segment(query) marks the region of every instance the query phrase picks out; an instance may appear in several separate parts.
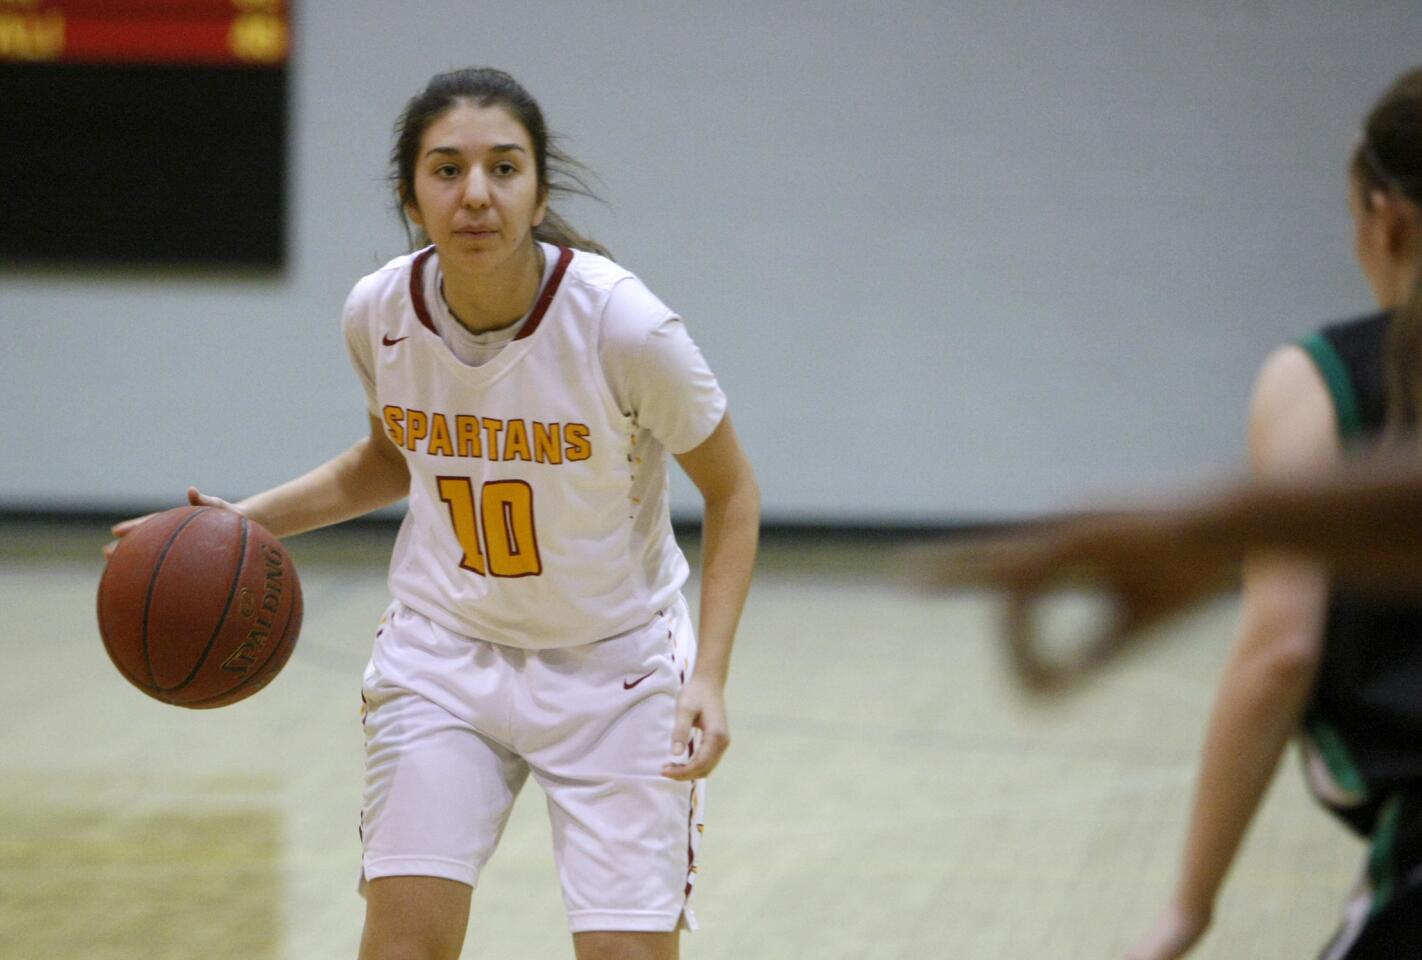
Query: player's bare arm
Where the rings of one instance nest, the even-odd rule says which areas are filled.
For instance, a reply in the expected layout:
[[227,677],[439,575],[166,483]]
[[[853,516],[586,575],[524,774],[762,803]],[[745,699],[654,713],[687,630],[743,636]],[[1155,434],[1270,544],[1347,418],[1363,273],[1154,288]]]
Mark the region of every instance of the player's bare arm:
[[[1220,889],[1292,732],[1296,730],[1316,673],[1328,594],[1328,578],[1317,564],[1301,558],[1275,554],[1251,556],[1246,565],[1241,623],[1212,708],[1179,880],[1171,901],[1148,933],[1126,956],[1131,960],[1163,960],[1183,956],[1207,928]],[[1286,347],[1274,353],[1261,370],[1250,414],[1250,452],[1255,475],[1264,480],[1284,480],[1332,468],[1339,456],[1336,421],[1326,387],[1307,356],[1296,347]]]
[[[1319,478],[1253,486],[1225,494],[1211,508],[1198,511],[1196,537],[1219,544],[1218,550],[1236,554],[1247,548],[1273,548],[1304,552],[1326,561],[1338,579],[1413,596],[1422,577],[1422,471],[1412,450],[1378,454]],[[1334,522],[1319,524],[1316,518],[1327,515]]]
[[749,587],[758,542],[760,497],[754,474],[737,437],[728,413],[708,438],[692,450],[676,458],[701,493],[705,503],[703,529],[698,658],[694,672],[680,695],[672,747],[673,754],[681,754],[692,740],[692,729],[700,729],[701,737],[687,763],[666,765],[663,774],[674,779],[692,780],[709,775],[731,743],[723,698],[733,640]]
[[[189,504],[234,509],[257,521],[279,538],[331,525],[360,516],[402,499],[408,493],[409,474],[403,457],[385,433],[382,422],[373,416],[369,417],[370,434],[354,443],[350,448],[304,475],[236,503],[202,493],[192,486],[187,494]],[[121,522],[112,528],[114,537],[122,537],[147,519],[147,515]],[[105,555],[111,554],[116,541],[105,546]]]
[[386,434],[382,422],[370,414],[368,436],[362,438],[345,451],[304,475],[272,489],[247,498],[234,506],[264,525],[279,538],[331,525],[360,516],[395,502],[408,494],[409,472],[402,455]]
[[[1376,453],[1317,476],[1242,483],[1178,508],[1139,509],[1077,515],[969,542],[924,546],[910,551],[904,560],[906,578],[923,589],[987,589],[1005,592],[1023,604],[1058,586],[1082,586],[1105,593],[1114,605],[1113,635],[1090,653],[1103,658],[1130,646],[1145,630],[1234,585],[1245,554],[1255,551],[1288,551],[1326,562],[1336,580],[1409,599],[1422,581],[1422,472],[1411,449]],[[1061,690],[1093,669],[1101,660],[1067,663],[1037,659],[1029,646],[1015,662],[1020,678],[1036,691]]]

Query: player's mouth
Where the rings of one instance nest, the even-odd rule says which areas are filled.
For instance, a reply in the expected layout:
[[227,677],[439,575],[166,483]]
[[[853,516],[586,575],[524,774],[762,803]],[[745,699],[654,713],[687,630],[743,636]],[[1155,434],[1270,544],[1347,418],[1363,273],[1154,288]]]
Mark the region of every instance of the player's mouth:
[[477,239],[489,239],[498,235],[498,230],[494,228],[480,227],[465,227],[454,230],[455,235],[468,238]]

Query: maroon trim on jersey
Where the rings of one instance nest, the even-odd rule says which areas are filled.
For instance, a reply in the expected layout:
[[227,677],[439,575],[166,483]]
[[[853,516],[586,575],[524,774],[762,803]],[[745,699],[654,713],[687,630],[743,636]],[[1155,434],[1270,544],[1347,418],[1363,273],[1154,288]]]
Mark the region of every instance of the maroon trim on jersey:
[[417,254],[412,263],[410,277],[410,298],[415,313],[420,322],[432,332],[438,335],[438,331],[433,322],[429,313],[423,290],[423,271],[425,263],[435,253],[435,247],[431,246]]
[[684,890],[684,905],[683,910],[693,891],[695,874],[698,873],[695,856],[695,848],[696,844],[694,833],[697,828],[695,821],[697,798],[697,785],[694,780],[691,787],[690,810],[688,824],[688,838],[686,884]]
[[574,255],[572,249],[561,246],[558,262],[549,281],[534,307],[526,324],[514,339],[517,340],[527,338],[536,330],[548,308]]
[[[531,335],[537,328],[548,308],[574,255],[572,249],[561,246],[559,258],[551,278],[535,305],[527,322],[515,339],[522,339]],[[425,263],[435,251],[435,247],[431,246],[417,254],[412,264],[410,278],[410,297],[413,308],[419,321],[434,334],[439,335],[429,313],[423,290],[423,271]]]

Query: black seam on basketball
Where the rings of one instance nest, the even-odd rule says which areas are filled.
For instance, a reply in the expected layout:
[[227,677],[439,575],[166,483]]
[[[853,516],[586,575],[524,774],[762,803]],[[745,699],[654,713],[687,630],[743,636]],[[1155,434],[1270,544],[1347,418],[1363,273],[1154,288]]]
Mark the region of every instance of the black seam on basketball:
[[135,673],[131,672],[109,644],[111,617],[106,616],[106,606],[102,601],[105,591],[105,585],[108,581],[112,566],[106,565],[104,572],[101,577],[99,592],[98,616],[101,636],[104,641],[104,645],[111,661],[123,677],[136,687],[143,689],[147,686]]
[[[254,694],[275,679],[275,674],[262,674],[262,667],[288,645],[293,647],[300,627],[300,615],[302,611],[302,602],[299,595],[299,584],[294,577],[294,565],[292,565],[293,577],[293,597],[282,632],[273,636],[280,637],[271,646],[267,657],[259,664],[254,664],[251,672],[235,685],[222,693],[198,700],[169,702],[189,708],[202,708],[208,705],[222,706],[228,703],[225,699],[248,687],[255,677],[262,675],[261,682],[252,690],[236,700],[240,700]],[[225,701],[219,704],[215,701]]]
[[294,575],[295,568],[293,563],[290,568],[293,572],[292,591],[293,600],[289,607],[286,625],[280,640],[277,646],[278,648],[289,643],[294,645],[296,637],[300,630],[302,613],[304,613],[299,584]]
[[[254,664],[251,673],[235,686],[230,689],[229,693],[244,688],[252,681],[255,676],[264,672],[263,668],[294,639],[290,635],[292,631],[293,617],[300,610],[300,600],[293,599],[288,605],[288,614],[280,632],[273,631],[274,641],[270,646],[267,655],[260,663]],[[274,678],[274,673],[263,676],[261,686],[264,686]]]
[[[293,648],[300,625],[300,618],[303,611],[301,599],[299,595],[299,584],[294,575],[294,564],[288,564],[293,574],[293,578],[289,589],[292,600],[288,605],[287,617],[282,629],[267,656],[262,662],[263,667],[285,648]],[[293,649],[287,649],[283,657],[288,659]],[[265,679],[264,684],[275,678],[273,674]]]
[[259,666],[264,666],[284,647],[294,642],[293,629],[299,630],[302,607],[299,582],[295,574],[295,567],[288,554],[286,557],[291,575],[291,580],[287,588],[291,599],[288,605],[287,617],[280,632],[272,632],[275,639],[267,656],[260,665],[254,665],[254,669]]
[[[109,651],[110,660],[125,679],[138,688],[143,689],[149,686],[131,672],[127,668],[113,652]],[[101,615],[101,635],[105,633],[106,629]]]
[[157,685],[150,657],[148,632],[150,610],[156,583],[167,555],[182,530],[210,508],[202,507],[196,510],[174,530],[162,548],[153,569],[145,596],[142,630],[142,644],[144,664],[146,668],[150,687],[156,691],[164,689]]
[[248,518],[239,514],[241,529],[241,541],[239,547],[238,565],[232,576],[226,601],[209,640],[188,676],[176,685],[157,688],[166,693],[179,690],[191,682],[204,665],[215,643],[225,624],[226,618],[238,589],[245,566],[246,552],[249,537],[248,530]]
[[[235,685],[223,692],[200,700],[168,701],[176,705],[190,708],[199,709],[210,706],[223,706],[243,700],[259,691],[275,679],[275,674],[265,674],[255,667],[252,671]],[[272,653],[268,656],[267,661],[280,649],[281,644],[274,644]],[[233,696],[242,691],[242,696]],[[260,682],[253,683],[260,677]],[[286,642],[284,637],[282,643]]]

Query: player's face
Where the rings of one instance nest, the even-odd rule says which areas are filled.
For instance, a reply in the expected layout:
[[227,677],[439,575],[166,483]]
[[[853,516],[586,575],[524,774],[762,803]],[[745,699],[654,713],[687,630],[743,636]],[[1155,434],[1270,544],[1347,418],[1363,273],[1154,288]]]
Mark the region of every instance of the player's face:
[[436,246],[445,268],[484,273],[515,265],[520,257],[532,254],[532,229],[543,221],[547,201],[541,189],[531,139],[521,123],[501,105],[482,106],[461,102],[436,119],[423,134],[414,174],[414,202],[405,206],[412,222],[422,227]]

